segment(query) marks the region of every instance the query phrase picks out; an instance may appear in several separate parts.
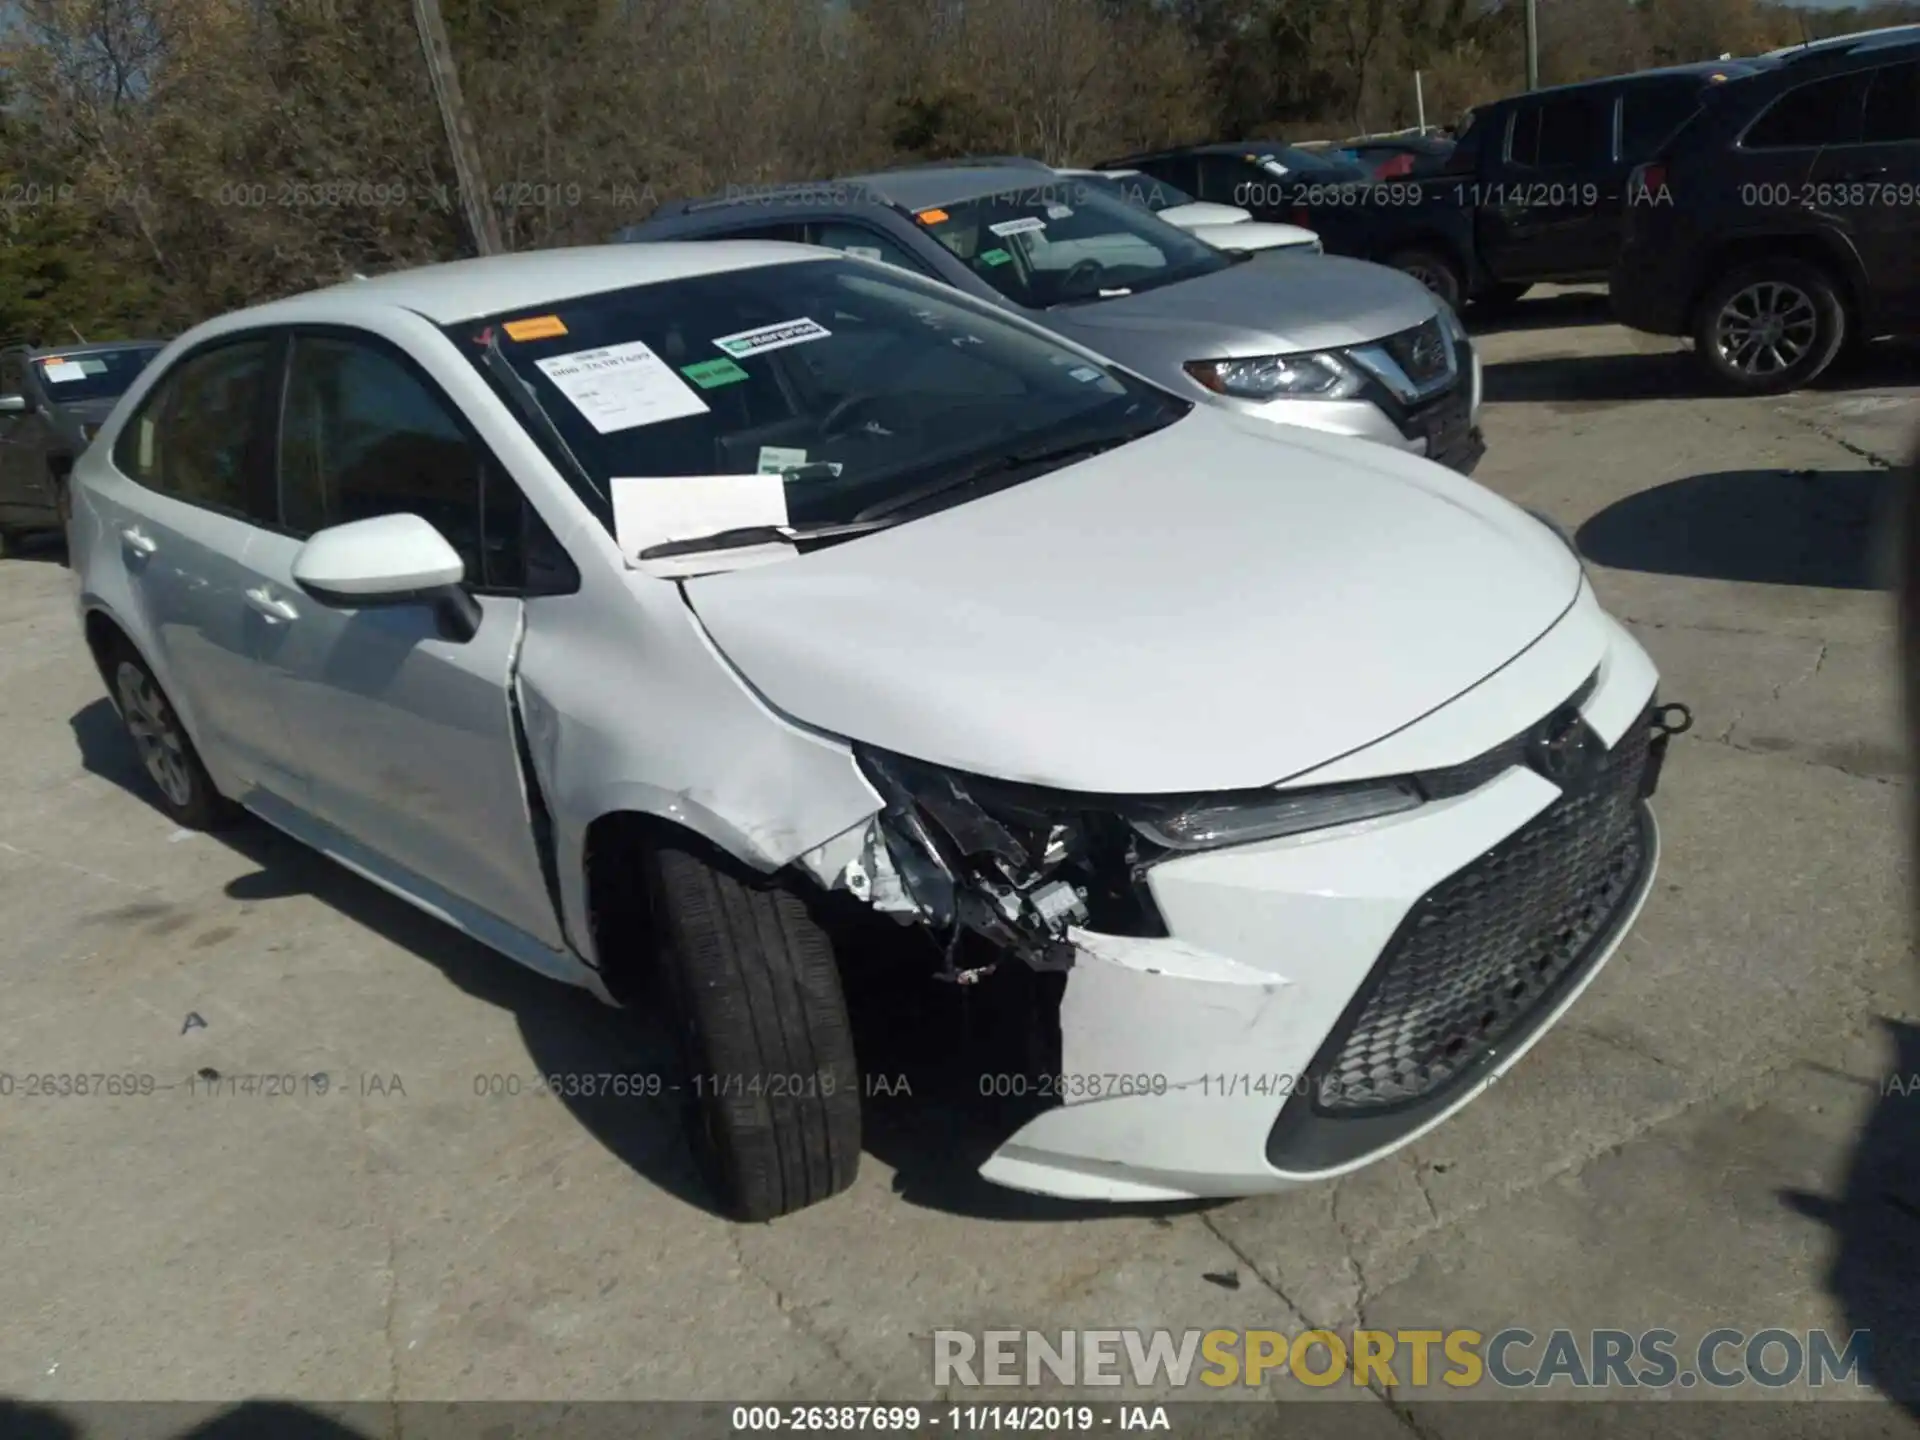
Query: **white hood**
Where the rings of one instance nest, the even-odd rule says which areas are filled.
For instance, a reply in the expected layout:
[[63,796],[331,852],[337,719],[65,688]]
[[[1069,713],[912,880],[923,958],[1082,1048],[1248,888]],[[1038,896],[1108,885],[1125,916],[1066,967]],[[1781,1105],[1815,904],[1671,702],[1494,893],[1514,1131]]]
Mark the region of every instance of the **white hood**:
[[919,520],[777,564],[685,581],[692,607],[723,653],[778,709],[815,728],[965,771],[1089,792],[1167,792],[1255,787],[1302,773],[1392,733],[1467,690],[1530,646],[1574,603],[1582,576],[1576,559],[1543,524],[1461,476],[1386,448],[1201,407],[1168,429],[1120,449]]
[[1252,222],[1251,212],[1243,208],[1212,202],[1196,201],[1190,203],[1163,208],[1156,213],[1161,220],[1184,229],[1192,230],[1196,227]]
[[1319,239],[1318,233],[1303,227],[1277,223],[1249,221],[1222,225],[1196,225],[1184,227],[1196,238],[1223,250],[1258,251],[1276,248],[1288,248],[1314,245]]

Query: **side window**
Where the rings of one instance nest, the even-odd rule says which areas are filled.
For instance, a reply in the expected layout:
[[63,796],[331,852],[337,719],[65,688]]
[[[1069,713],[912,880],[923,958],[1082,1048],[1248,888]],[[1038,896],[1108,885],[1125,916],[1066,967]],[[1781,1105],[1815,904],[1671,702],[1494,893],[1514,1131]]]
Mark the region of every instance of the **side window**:
[[1747,149],[1810,148],[1854,142],[1859,137],[1862,112],[1871,71],[1831,77],[1794,88],[1779,96],[1746,131],[1741,143]]
[[484,590],[520,590],[533,578],[538,588],[553,589],[552,572],[568,563],[515,484],[454,416],[449,404],[411,368],[375,346],[332,336],[301,336],[295,339],[281,421],[277,474],[283,526],[300,537],[328,526],[397,513],[415,513],[433,524],[464,559],[468,583]]
[[258,425],[274,343],[264,338],[236,342],[190,356],[172,369],[147,396],[138,414],[122,430],[114,451],[115,466],[136,483],[181,500],[252,519],[257,489],[250,483],[258,450]]
[[1894,143],[1920,141],[1920,61],[1879,68],[1871,73],[1871,82],[1865,99],[1861,137],[1864,143]]
[[822,221],[815,226],[812,243],[849,254],[880,261],[917,274],[928,274],[926,268],[903,247],[891,238],[866,225],[843,221]]
[[1611,159],[1614,97],[1583,94],[1564,97],[1517,109],[1510,139],[1509,160],[1516,165],[1534,168],[1575,168],[1606,164]]
[[1701,107],[1698,86],[1689,82],[1684,84],[1642,84],[1626,90],[1622,97],[1621,134],[1621,159],[1628,164],[1638,164],[1651,158],[1658,150]]
[[719,230],[703,236],[689,238],[781,241],[795,243],[805,243],[805,225],[801,223],[771,224]]
[[1180,156],[1159,158],[1141,162],[1134,166],[1144,174],[1192,194],[1199,195],[1199,179],[1195,160],[1191,157]]
[[[1198,157],[1194,169],[1194,183],[1191,190],[1199,199],[1210,202],[1243,206],[1249,183],[1260,187],[1252,193],[1258,195],[1270,188],[1277,192],[1279,187],[1270,183],[1277,178],[1256,170],[1237,156],[1210,153]],[[1169,177],[1170,183],[1177,183]]]

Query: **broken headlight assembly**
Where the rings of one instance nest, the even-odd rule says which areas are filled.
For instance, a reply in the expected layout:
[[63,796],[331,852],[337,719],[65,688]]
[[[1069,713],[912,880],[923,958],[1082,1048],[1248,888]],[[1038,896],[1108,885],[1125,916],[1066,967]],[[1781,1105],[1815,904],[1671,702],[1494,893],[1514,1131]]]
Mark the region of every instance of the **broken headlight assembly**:
[[901,887],[922,919],[937,930],[973,930],[1040,969],[1066,968],[1073,956],[1066,932],[1075,925],[1110,934],[1155,938],[1168,934],[1144,879],[1153,863],[1176,855],[1262,841],[1396,814],[1424,803],[1412,780],[1378,781],[1300,791],[1262,790],[1178,796],[1124,797],[1082,794],[967,775],[867,747],[855,747],[860,767],[887,802],[878,826]]

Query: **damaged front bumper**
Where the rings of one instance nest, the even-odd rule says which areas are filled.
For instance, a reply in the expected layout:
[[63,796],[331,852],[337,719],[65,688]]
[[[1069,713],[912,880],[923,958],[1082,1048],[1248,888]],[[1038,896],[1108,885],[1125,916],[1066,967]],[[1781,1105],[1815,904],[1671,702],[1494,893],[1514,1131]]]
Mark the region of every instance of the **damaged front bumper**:
[[[1627,633],[1609,622],[1609,650],[1595,677],[1545,720],[1467,764],[1453,767],[1418,809],[1325,830],[1155,860],[1140,870],[1142,923],[1119,935],[1079,910],[1023,958],[1069,967],[1060,1012],[1060,1072],[1044,1088],[1063,1101],[1025,1123],[981,1167],[983,1177],[1016,1189],[1067,1197],[1127,1202],[1259,1193],[1335,1176],[1367,1164],[1436,1126],[1505,1073],[1578,997],[1627,934],[1654,882],[1659,836],[1647,803],[1670,735],[1684,729],[1682,708],[1653,704],[1654,668]],[[874,854],[869,890],[892,896],[902,919],[922,909],[927,890]],[[992,902],[1015,927],[1036,921],[1004,897]],[[969,892],[967,876],[948,875],[956,897]]]

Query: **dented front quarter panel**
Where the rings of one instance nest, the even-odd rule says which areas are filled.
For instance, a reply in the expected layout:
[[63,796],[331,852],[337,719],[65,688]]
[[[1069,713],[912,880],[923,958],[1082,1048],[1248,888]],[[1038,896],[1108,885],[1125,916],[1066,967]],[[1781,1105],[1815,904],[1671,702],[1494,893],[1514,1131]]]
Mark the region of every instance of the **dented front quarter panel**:
[[760,700],[716,651],[673,582],[611,567],[584,566],[580,592],[530,601],[516,691],[537,778],[552,817],[564,926],[574,949],[596,967],[586,888],[586,838],[593,821],[614,812],[632,812],[671,820],[761,870],[776,870],[815,846],[858,826],[880,806],[844,744],[792,723]]

